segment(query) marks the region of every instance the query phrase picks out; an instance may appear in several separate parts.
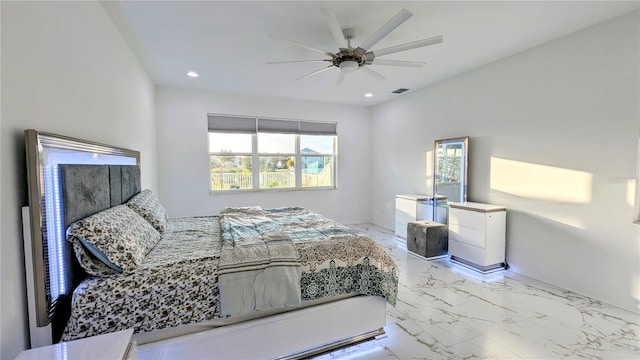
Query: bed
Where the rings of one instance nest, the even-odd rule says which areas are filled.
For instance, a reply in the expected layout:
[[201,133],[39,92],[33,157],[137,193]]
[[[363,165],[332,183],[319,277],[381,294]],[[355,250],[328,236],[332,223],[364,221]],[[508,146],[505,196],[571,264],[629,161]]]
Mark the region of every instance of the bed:
[[[397,297],[398,269],[389,256],[371,239],[329,219],[300,207],[265,209],[258,207],[229,208],[214,216],[170,219],[154,193],[140,188],[140,165],[55,164],[62,201],[62,220],[59,226],[64,228],[68,275],[72,285],[67,302],[57,301],[56,311],[66,314],[57,323],[62,340],[72,340],[132,328],[138,342],[168,341],[193,332],[210,333],[223,329],[257,326],[261,334],[268,334],[275,318],[292,322],[314,318],[314,343],[294,343],[278,351],[295,357],[336,347],[383,333],[385,302],[394,306]],[[273,327],[273,337],[290,336],[281,325]],[[346,313],[330,323],[322,321],[342,312]]]

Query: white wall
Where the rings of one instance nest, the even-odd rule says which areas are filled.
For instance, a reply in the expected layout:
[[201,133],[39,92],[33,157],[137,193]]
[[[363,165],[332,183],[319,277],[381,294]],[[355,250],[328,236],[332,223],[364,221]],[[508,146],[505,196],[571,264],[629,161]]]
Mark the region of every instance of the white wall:
[[[237,95],[162,87],[156,87],[156,98],[158,149],[158,179],[160,199],[167,209],[170,217],[217,214],[225,206],[238,206],[259,205],[266,208],[292,205],[305,207],[343,223],[369,222],[370,170],[370,137],[369,128],[370,110],[363,107],[296,101],[274,98]],[[207,113],[231,114],[305,120],[330,121],[338,122],[338,188],[334,190],[317,190],[266,192],[253,192],[209,195],[209,162],[207,136]]]
[[22,350],[29,346],[26,307],[26,296],[20,210],[27,202],[23,130],[29,128],[71,136],[141,151],[143,186],[156,189],[157,170],[156,161],[156,141],[154,119],[154,86],[110,19],[98,2],[12,2],[2,1],[1,38],[2,101],[1,106],[2,127],[1,138],[2,163],[1,196],[2,225],[1,234],[1,359],[12,359]]
[[639,13],[635,12],[556,40],[377,106],[372,111],[372,179],[372,221],[389,228],[394,226],[393,199],[397,193],[428,193],[425,154],[431,151],[435,139],[463,136],[470,136],[469,200],[505,205],[508,209],[507,230],[507,261],[517,272],[639,312],[640,288],[640,226],[632,224],[638,137],[640,132]]

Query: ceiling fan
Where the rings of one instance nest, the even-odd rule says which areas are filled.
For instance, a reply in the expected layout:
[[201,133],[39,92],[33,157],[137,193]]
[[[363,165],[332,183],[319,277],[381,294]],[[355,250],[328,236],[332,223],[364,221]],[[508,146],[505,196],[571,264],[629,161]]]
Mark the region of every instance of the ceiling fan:
[[356,37],[353,29],[343,29],[340,25],[335,12],[328,8],[321,8],[326,20],[339,49],[338,53],[325,51],[274,35],[267,35],[272,39],[281,41],[323,54],[331,58],[320,60],[303,60],[267,62],[271,64],[330,62],[330,65],[300,77],[295,80],[303,79],[331,69],[335,67],[341,69],[337,79],[337,84],[341,84],[346,75],[359,70],[379,80],[386,79],[383,75],[371,69],[368,65],[381,65],[411,67],[420,67],[425,64],[421,62],[381,59],[378,58],[382,56],[409,50],[430,45],[442,43],[443,37],[437,36],[394,46],[374,51],[368,51],[372,47],[413,15],[410,11],[403,9],[356,48],[351,47],[351,41]]

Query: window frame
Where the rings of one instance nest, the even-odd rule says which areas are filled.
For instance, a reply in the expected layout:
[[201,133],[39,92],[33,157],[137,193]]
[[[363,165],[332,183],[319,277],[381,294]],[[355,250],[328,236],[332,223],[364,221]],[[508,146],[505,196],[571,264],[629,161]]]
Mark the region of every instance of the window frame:
[[[296,120],[228,115],[208,114],[209,126],[207,133],[207,143],[210,150],[210,140],[209,133],[242,133],[251,134],[252,153],[218,152],[209,152],[209,191],[210,195],[241,193],[260,192],[331,190],[337,189],[338,167],[338,144],[337,123],[301,120]],[[216,190],[212,189],[212,178],[211,156],[251,156],[252,189],[234,189]],[[294,165],[295,187],[260,188],[260,157],[273,156],[292,157],[295,161]],[[302,158],[308,156],[332,157],[332,170],[331,179],[332,185],[326,186],[302,186]],[[258,139],[260,133],[274,133],[294,135],[295,141],[295,153],[258,153]],[[304,135],[331,136],[333,145],[333,154],[301,154],[301,137]],[[233,118],[240,118],[246,125],[250,119],[255,121],[255,131],[243,129],[237,131],[229,130],[212,129],[211,121],[212,117],[218,117],[227,122]],[[280,123],[290,127],[296,125],[297,131],[273,129],[269,131],[260,131],[261,119],[267,126]],[[323,128],[333,128],[333,133],[322,133]],[[305,132],[304,127],[312,132]]]

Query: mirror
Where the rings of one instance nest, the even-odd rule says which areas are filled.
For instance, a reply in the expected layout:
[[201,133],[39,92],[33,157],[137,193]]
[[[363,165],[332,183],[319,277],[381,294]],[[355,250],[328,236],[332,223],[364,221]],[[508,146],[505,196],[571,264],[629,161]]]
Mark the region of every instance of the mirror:
[[469,137],[462,137],[450,139],[436,140],[434,152],[434,194],[435,198],[433,211],[434,217],[434,221],[447,224],[447,217],[442,215],[437,216],[440,213],[446,213],[446,209],[437,209],[442,207],[447,208],[447,204],[451,202],[463,202],[467,201],[467,179],[468,157],[468,147]]

